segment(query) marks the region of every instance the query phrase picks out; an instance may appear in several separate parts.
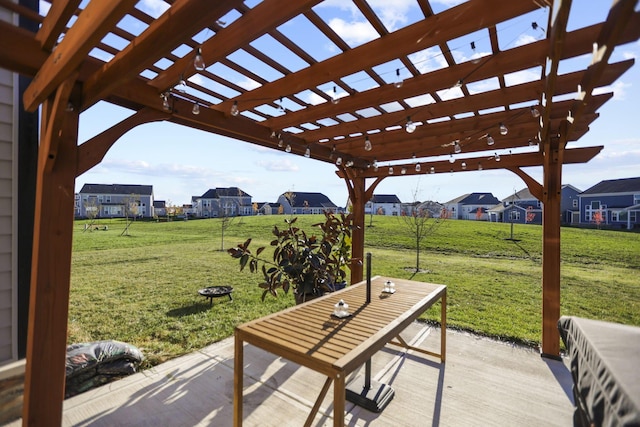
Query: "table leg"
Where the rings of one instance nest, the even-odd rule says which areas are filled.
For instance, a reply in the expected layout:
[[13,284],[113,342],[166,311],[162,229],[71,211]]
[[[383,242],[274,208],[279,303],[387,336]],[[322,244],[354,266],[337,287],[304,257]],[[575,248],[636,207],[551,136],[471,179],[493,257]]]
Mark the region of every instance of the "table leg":
[[345,411],[345,401],[346,397],[344,373],[338,373],[334,380],[334,406],[333,410],[334,414],[334,427],[344,427]]
[[447,292],[446,287],[441,298],[441,352],[441,362],[445,362],[446,348],[446,314],[447,296]]
[[233,417],[234,427],[241,427],[243,420],[243,340],[239,337],[236,331],[235,340],[234,373],[234,415]]

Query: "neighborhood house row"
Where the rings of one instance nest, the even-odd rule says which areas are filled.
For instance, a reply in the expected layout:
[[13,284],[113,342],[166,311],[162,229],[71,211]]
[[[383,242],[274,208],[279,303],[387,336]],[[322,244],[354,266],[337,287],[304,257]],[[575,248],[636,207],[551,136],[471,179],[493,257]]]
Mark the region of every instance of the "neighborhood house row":
[[[169,206],[163,200],[154,200],[153,185],[103,184],[85,184],[76,196],[75,209],[75,218],[101,218],[132,217],[151,218],[172,215],[196,218],[284,214],[318,214],[324,211],[341,212],[347,210],[334,204],[325,194],[314,192],[288,192],[281,194],[276,202],[252,202],[252,196],[237,187],[208,189],[202,196],[193,196],[190,204],[179,207]],[[431,216],[438,216],[445,209],[449,218],[501,222],[542,224],[542,204],[525,188],[499,201],[492,193],[468,193],[444,203],[432,202],[402,203],[396,195],[374,195],[365,206],[365,214],[399,216],[428,211]],[[640,177],[602,181],[583,192],[571,185],[562,185],[561,196],[561,221],[566,224],[596,224],[628,229],[640,227]]]

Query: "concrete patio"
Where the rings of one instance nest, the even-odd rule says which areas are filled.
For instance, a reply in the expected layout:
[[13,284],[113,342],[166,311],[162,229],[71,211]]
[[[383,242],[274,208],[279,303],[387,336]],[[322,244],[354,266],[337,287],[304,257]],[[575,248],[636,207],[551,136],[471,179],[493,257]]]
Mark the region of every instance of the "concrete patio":
[[[347,402],[346,424],[352,426],[452,426],[481,425],[572,426],[571,376],[564,362],[541,358],[537,351],[461,332],[449,331],[447,335],[447,362],[443,365],[434,359],[389,345],[374,357],[372,367],[373,378],[392,386],[396,393],[388,407],[382,413],[373,413]],[[233,409],[233,337],[151,369],[71,398],[64,402],[63,425],[71,426],[231,426]],[[251,346],[245,348],[244,426],[302,426],[325,380],[321,375]],[[439,347],[439,331],[420,323],[414,323],[403,334],[404,339],[423,348],[432,349]],[[332,425],[332,395],[329,391],[313,424],[317,426]],[[12,426],[21,425],[17,420]]]

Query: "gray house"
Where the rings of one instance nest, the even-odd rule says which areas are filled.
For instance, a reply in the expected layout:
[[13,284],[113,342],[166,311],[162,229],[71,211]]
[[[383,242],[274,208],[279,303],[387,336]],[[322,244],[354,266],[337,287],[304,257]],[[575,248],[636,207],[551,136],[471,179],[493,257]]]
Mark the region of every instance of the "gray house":
[[90,217],[107,218],[131,216],[145,218],[150,218],[154,216],[154,203],[153,186],[149,185],[105,184],[85,184],[77,195],[75,209],[76,213],[76,217],[83,218]]
[[452,219],[485,220],[485,221],[489,219],[488,210],[502,202],[491,194],[493,193],[468,193],[446,202],[444,205],[450,215],[451,220]]
[[337,212],[338,210],[337,206],[325,195],[321,193],[305,192],[287,192],[279,196],[277,203],[278,205],[282,205],[284,214],[322,214],[324,211]]
[[253,215],[252,196],[237,187],[231,187],[227,188],[220,188],[210,189],[201,196],[196,196],[192,197],[193,209],[197,217],[204,218],[243,216],[248,216]]
[[608,225],[613,227],[630,229],[640,227],[640,177],[622,179],[606,180],[599,183],[586,190],[579,195],[579,207],[580,223],[585,224],[596,223],[596,218],[602,224]]

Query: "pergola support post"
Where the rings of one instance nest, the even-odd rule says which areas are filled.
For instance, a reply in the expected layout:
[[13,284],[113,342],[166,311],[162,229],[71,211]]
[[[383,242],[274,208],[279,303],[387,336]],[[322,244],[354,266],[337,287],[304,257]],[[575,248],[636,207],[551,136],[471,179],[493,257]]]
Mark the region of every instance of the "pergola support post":
[[563,157],[567,136],[567,121],[563,121],[558,135],[550,135],[543,143],[544,158],[543,169],[543,236],[542,259],[543,268],[542,277],[542,341],[541,352],[544,357],[558,358],[560,353],[560,338],[557,323],[560,316],[560,256],[561,252],[560,243],[562,171]]
[[39,149],[36,188],[33,247],[24,397],[23,408],[23,425],[61,425],[65,383],[65,361],[73,230],[75,174],[77,161],[78,111],[67,111],[67,102],[72,80],[58,88],[55,99],[48,99],[43,105],[41,141]]

